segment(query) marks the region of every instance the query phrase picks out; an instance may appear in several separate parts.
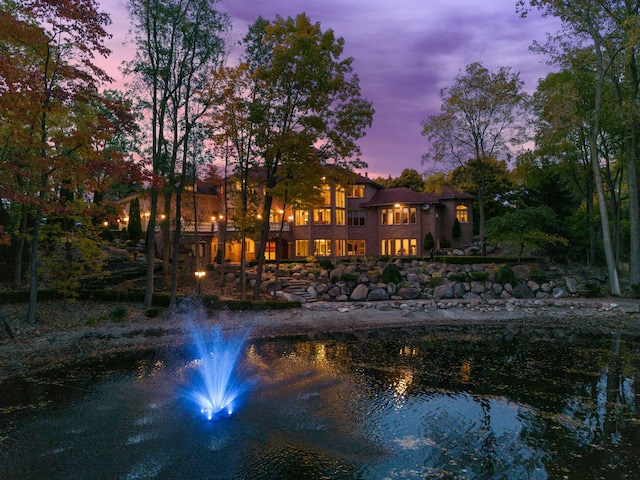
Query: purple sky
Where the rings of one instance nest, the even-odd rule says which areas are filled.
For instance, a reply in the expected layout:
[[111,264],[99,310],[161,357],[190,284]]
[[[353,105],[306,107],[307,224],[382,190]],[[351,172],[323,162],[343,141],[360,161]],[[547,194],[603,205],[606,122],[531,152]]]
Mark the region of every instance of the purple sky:
[[[260,15],[271,20],[278,14],[286,18],[305,12],[313,22],[320,22],[322,30],[333,29],[335,34],[345,39],[345,55],[355,57],[354,70],[358,75],[363,96],[372,102],[376,112],[372,127],[361,141],[362,157],[368,164],[369,178],[398,176],[404,168],[412,168],[422,172],[433,167],[421,164],[421,157],[428,147],[425,138],[421,136],[420,122],[440,111],[440,89],[451,84],[455,76],[469,64],[478,61],[491,70],[505,65],[520,73],[527,91],[534,92],[538,80],[550,71],[542,56],[528,50],[534,40],[544,41],[546,32],[556,32],[554,21],[532,14],[522,20],[515,12],[515,0],[360,0],[221,0],[217,8],[230,14],[233,24],[233,38],[238,39],[245,35],[248,27]],[[133,56],[133,45],[123,46],[129,27],[125,0],[99,0],[104,10],[111,15],[113,23],[107,30],[114,36],[108,45],[113,51],[107,66],[108,71],[115,79],[121,79],[117,65]],[[233,46],[232,58],[240,54],[239,47]],[[122,88],[120,81],[113,86]]]

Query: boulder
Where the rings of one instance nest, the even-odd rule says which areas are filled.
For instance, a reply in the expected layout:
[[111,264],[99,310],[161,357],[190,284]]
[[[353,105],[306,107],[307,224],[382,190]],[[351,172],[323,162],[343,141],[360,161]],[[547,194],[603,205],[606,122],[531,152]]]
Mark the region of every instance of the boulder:
[[512,296],[516,298],[534,298],[535,296],[533,292],[526,283],[521,282],[513,288]]
[[368,301],[379,301],[388,300],[390,297],[386,290],[382,288],[375,288],[368,293],[367,298]]
[[531,268],[527,265],[514,265],[516,266],[512,267],[514,273],[517,280],[525,280],[525,281],[529,279],[531,272]]
[[453,292],[452,288],[448,285],[440,285],[435,288],[433,293],[435,297],[442,299],[449,299],[453,298]]
[[305,303],[306,299],[303,297],[299,295],[287,292],[285,292],[282,297],[284,300],[297,302],[301,303]]
[[369,292],[369,290],[367,286],[363,284],[358,284],[352,292],[349,298],[353,301],[363,301],[367,299],[367,296]]
[[567,277],[565,281],[567,290],[571,295],[577,294],[578,290],[578,283],[576,279],[571,277]]
[[418,288],[410,287],[406,287],[398,289],[397,294],[399,296],[403,299],[415,299],[419,297],[422,291]]
[[565,288],[559,287],[555,287],[552,292],[553,298],[565,298],[569,296]]

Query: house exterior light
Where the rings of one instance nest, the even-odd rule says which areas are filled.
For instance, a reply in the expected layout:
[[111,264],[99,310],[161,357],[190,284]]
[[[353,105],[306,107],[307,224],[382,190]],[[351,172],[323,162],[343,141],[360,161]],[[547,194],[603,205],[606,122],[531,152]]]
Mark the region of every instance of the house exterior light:
[[194,272],[194,273],[197,280],[198,291],[198,295],[201,295],[201,280],[205,277],[206,273],[204,270],[198,270]]

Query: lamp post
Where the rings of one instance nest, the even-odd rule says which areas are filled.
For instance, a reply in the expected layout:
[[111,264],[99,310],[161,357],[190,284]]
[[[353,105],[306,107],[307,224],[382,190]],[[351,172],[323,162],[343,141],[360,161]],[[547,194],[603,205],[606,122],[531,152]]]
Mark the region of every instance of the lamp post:
[[199,270],[195,272],[196,280],[197,278],[198,296],[202,295],[201,294],[201,281],[204,277],[206,273],[206,272],[202,270]]

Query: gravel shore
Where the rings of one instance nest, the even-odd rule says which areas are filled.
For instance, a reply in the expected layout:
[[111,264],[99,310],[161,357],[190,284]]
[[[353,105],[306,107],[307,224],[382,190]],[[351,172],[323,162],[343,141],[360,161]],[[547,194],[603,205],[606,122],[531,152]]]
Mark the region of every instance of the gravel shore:
[[188,322],[221,326],[226,331],[249,331],[252,338],[287,336],[304,336],[311,338],[338,332],[359,332],[400,327],[416,327],[435,330],[442,329],[497,327],[506,329],[513,335],[536,329],[551,329],[557,332],[623,333],[629,335],[640,335],[640,302],[630,299],[597,299],[519,300],[512,299],[507,301],[421,300],[377,302],[326,303],[320,302],[305,304],[292,310],[272,310],[257,312],[206,312],[195,309],[184,309],[179,313],[163,310],[154,318],[147,317],[141,304],[126,303],[90,303],[81,301],[65,305],[59,302],[43,302],[39,307],[38,322],[34,325],[25,324],[26,305],[4,305],[0,311],[10,327],[0,330],[0,382],[12,378],[26,377],[84,360],[136,349],[149,349],[183,345],[189,341]]

